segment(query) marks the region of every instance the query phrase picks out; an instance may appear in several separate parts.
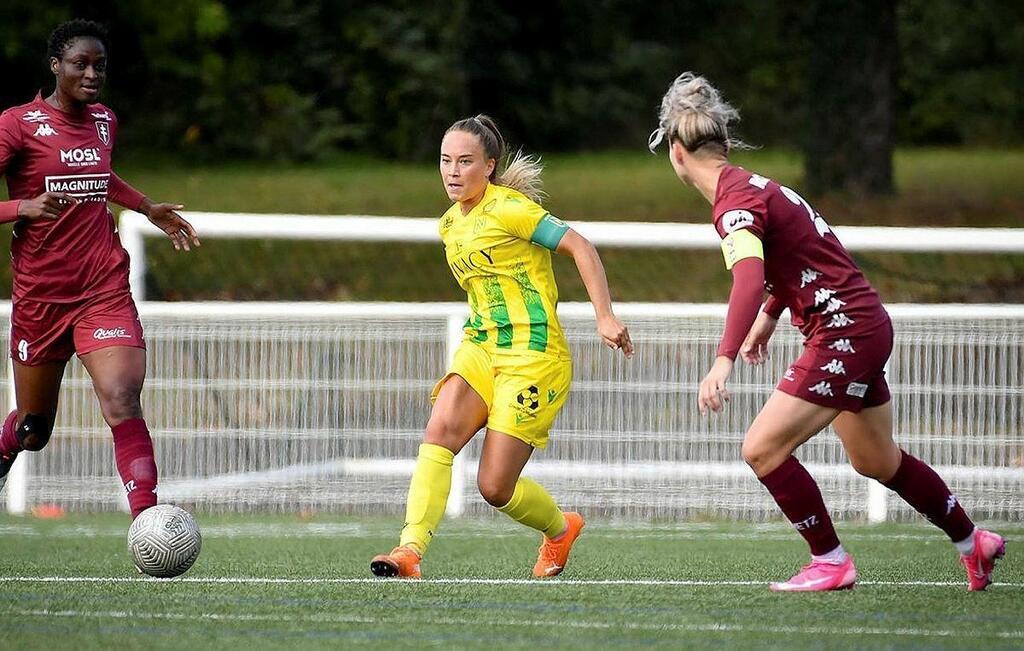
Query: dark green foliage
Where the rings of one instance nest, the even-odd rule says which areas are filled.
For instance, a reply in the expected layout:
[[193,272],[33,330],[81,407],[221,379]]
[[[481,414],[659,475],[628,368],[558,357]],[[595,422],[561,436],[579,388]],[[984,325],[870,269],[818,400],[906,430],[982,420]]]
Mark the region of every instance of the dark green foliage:
[[[100,20],[111,29],[111,65],[106,100],[122,117],[122,151],[148,148],[196,158],[316,159],[344,149],[402,158],[431,158],[444,127],[458,117],[484,110],[498,117],[512,141],[535,151],[642,147],[662,93],[674,75],[688,69],[707,74],[744,113],[740,134],[755,144],[798,146],[806,134],[808,62],[816,56],[814,41],[806,35],[807,4],[791,0],[677,1],[574,0],[526,5],[489,0],[453,0],[447,3],[268,0],[104,1],[49,3],[8,0],[0,5],[0,62],[9,76],[0,92],[0,107],[25,102],[41,87],[48,93],[53,83],[45,65],[46,37],[58,22],[75,16]],[[1024,135],[1024,11],[1020,3],[992,0],[969,2],[905,0],[898,7],[899,80],[897,136],[904,143],[1019,143]]]
[[816,0],[809,5],[806,33],[810,46],[806,92],[808,99],[808,131],[805,149],[808,191],[816,195],[830,190],[862,195],[890,194],[893,190],[892,157],[894,146],[894,107],[896,87],[897,33],[894,2],[890,0],[863,0],[854,4],[833,0]]

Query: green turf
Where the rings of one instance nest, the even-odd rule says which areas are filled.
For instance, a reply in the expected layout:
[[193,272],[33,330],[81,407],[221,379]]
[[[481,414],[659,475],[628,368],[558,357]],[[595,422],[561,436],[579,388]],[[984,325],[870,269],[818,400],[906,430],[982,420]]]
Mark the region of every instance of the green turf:
[[[536,648],[639,646],[743,648],[748,647],[1019,647],[1024,644],[1024,568],[1014,556],[1014,543],[1024,537],[1021,526],[1000,528],[1010,541],[1010,556],[998,567],[997,584],[984,594],[967,594],[959,584],[964,580],[948,542],[937,531],[919,525],[839,525],[840,535],[857,560],[862,582],[854,591],[815,595],[773,595],[761,583],[787,576],[804,561],[804,547],[794,532],[780,524],[658,524],[590,523],[563,577],[545,582],[491,584],[381,581],[342,584],[331,580],[366,577],[369,557],[393,545],[399,523],[393,519],[199,518],[206,533],[202,555],[186,577],[308,579],[308,583],[202,583],[137,579],[124,549],[125,516],[82,516],[56,522],[0,517],[0,576],[123,577],[127,582],[19,582],[0,579],[0,639],[4,648],[194,648],[333,648],[357,644],[375,648],[467,647]],[[500,518],[446,522],[423,567],[428,579],[526,579],[534,558],[536,536]],[[656,581],[754,581],[756,585],[667,585]],[[646,585],[577,583],[573,581],[650,580]],[[892,585],[911,581],[952,582],[958,585]]]

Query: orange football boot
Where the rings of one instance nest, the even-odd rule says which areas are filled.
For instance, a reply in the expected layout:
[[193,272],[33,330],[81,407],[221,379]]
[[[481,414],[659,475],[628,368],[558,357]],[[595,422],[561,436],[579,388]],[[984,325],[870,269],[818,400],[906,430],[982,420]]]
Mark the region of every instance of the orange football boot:
[[538,559],[533,569],[533,576],[540,578],[547,578],[556,576],[562,572],[566,565],[573,545],[580,535],[585,525],[585,521],[579,513],[573,512],[565,512],[564,516],[567,525],[566,530],[557,541],[549,539],[545,535],[539,550]]
[[379,577],[388,578],[396,577],[403,578],[421,578],[421,571],[420,567],[421,555],[410,547],[400,546],[395,548],[388,554],[382,554],[373,558],[370,564],[372,574]]

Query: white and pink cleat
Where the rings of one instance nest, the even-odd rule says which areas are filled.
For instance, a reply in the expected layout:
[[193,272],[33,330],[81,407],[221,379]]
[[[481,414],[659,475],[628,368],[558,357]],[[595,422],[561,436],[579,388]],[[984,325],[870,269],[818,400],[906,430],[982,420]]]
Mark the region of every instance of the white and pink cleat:
[[835,564],[817,561],[813,561],[794,576],[788,581],[769,584],[772,591],[781,592],[811,592],[849,589],[853,587],[857,577],[852,557],[848,555],[842,564]]
[[983,591],[993,582],[991,576],[996,560],[1003,557],[1005,553],[1005,542],[1002,537],[994,533],[977,528],[974,533],[974,551],[968,555],[961,555],[960,562],[967,571],[969,591]]

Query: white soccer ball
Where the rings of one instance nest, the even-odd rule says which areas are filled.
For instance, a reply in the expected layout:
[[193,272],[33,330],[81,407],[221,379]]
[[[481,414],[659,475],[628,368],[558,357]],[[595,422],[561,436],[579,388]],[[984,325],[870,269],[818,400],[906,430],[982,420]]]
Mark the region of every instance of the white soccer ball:
[[144,510],[134,521],[129,529],[127,541],[129,550],[138,569],[151,576],[165,578],[177,576],[188,570],[199,555],[202,541],[198,526],[193,516],[186,511],[176,506],[168,504],[159,504]]

